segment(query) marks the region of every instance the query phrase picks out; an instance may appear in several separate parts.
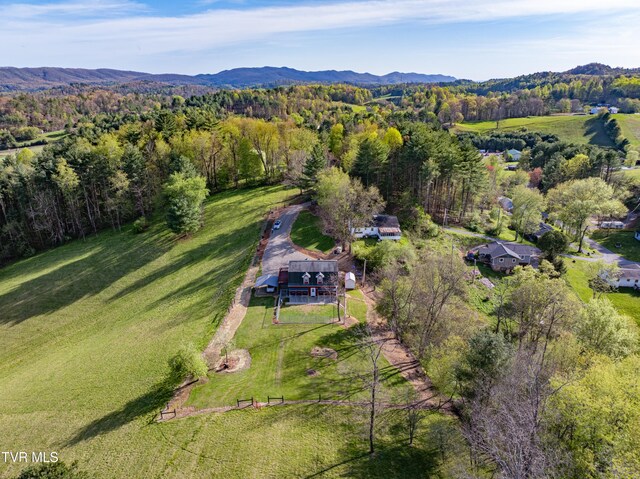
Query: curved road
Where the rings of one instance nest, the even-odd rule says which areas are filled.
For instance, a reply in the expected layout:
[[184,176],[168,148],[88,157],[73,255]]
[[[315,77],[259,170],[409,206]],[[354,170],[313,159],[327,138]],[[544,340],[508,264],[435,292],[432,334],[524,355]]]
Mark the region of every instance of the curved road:
[[311,260],[312,258],[298,251],[294,248],[290,239],[291,228],[300,211],[307,208],[309,204],[291,205],[284,209],[278,218],[282,223],[280,229],[272,231],[263,255],[262,264],[262,275],[271,274],[277,275],[281,267],[288,266],[289,261],[294,260]]

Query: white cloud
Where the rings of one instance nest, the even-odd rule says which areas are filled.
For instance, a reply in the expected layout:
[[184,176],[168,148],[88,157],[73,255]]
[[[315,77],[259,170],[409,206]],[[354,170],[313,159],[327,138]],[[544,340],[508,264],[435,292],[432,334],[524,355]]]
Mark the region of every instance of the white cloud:
[[[392,25],[405,22],[422,22],[426,24],[461,23],[513,19],[530,16],[563,15],[572,16],[586,13],[604,15],[640,12],[640,3],[636,0],[496,0],[371,0],[234,9],[211,9],[201,13],[179,16],[153,16],[131,11],[140,4],[114,0],[103,0],[87,3],[72,2],[41,5],[12,4],[3,10],[4,25],[0,32],[0,42],[9,42],[13,47],[3,61],[13,58],[57,58],[44,56],[41,52],[52,51],[78,59],[79,63],[100,58],[107,62],[120,58],[130,60],[143,55],[159,56],[187,54],[207,51],[229,45],[277,39],[282,34]],[[127,16],[111,17],[112,12],[121,12],[127,9],[131,13]],[[592,44],[581,35],[578,42],[586,48]],[[93,15],[103,15],[101,19],[89,18],[82,12],[89,12]],[[626,23],[623,27],[626,33],[629,29]],[[636,33],[629,33],[637,40]],[[614,36],[620,32],[609,32]]]
[[126,0],[119,1],[99,0],[78,0],[68,2],[44,4],[16,3],[10,4],[2,8],[3,19],[10,21],[13,20],[33,20],[39,17],[58,16],[72,18],[103,17],[113,15],[121,15],[134,12],[140,12],[146,10],[146,7],[142,4]]

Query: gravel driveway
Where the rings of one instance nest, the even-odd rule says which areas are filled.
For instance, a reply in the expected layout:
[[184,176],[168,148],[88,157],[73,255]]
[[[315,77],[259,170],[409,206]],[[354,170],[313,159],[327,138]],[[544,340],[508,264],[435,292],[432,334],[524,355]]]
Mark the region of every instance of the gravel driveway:
[[281,267],[288,266],[289,261],[294,260],[304,260],[312,258],[294,249],[290,237],[291,228],[300,211],[306,209],[308,204],[292,205],[283,210],[278,219],[282,222],[280,229],[272,231],[263,255],[262,264],[262,274],[278,274]]

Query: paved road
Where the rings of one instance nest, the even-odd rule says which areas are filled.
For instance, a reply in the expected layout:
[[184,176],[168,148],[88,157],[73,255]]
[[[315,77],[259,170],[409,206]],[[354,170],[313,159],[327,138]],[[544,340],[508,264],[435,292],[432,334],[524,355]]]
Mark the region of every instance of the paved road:
[[270,237],[264,252],[262,262],[262,274],[278,274],[280,268],[288,265],[289,261],[294,260],[303,260],[312,258],[294,249],[290,239],[291,228],[300,211],[307,208],[308,204],[290,206],[283,210],[279,218],[282,223],[280,230],[273,230]]
[[616,253],[611,251],[592,239],[587,237],[585,240],[589,246],[597,251],[601,254],[601,257],[597,258],[609,264],[617,264],[621,268],[636,268],[640,269],[640,263],[629,260]]

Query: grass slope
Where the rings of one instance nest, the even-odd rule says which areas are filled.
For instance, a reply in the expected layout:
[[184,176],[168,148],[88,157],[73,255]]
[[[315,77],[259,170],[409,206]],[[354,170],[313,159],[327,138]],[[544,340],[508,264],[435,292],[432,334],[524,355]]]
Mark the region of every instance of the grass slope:
[[636,149],[640,147],[640,115],[634,114],[616,114],[611,116],[618,121],[624,137],[628,139],[632,147],[636,148]]
[[[120,233],[108,231],[84,241],[77,241],[14,264],[0,271],[0,405],[0,433],[4,450],[58,450],[62,460],[78,459],[82,465],[104,477],[142,476],[135,464],[150,465],[157,461],[160,472],[166,462],[182,459],[157,454],[158,443],[147,421],[166,399],[166,362],[183,341],[206,342],[225,310],[236,286],[241,280],[256,241],[264,213],[290,195],[280,187],[271,187],[217,195],[206,204],[205,227],[188,241],[176,241],[160,220],[143,235],[133,235],[129,227]],[[0,463],[0,478],[16,471],[17,467]]]
[[331,237],[327,236],[322,233],[322,220],[308,211],[302,210],[298,216],[292,227],[291,238],[294,244],[310,250],[315,250],[327,253],[331,251],[335,246],[335,242]]
[[469,131],[479,133],[490,133],[496,131],[514,131],[524,128],[530,131],[535,131],[557,135],[561,140],[578,144],[590,144],[608,147],[615,146],[605,132],[602,120],[594,116],[578,115],[574,116],[557,115],[559,116],[547,116],[505,119],[501,121],[497,130],[495,121],[470,122],[460,124],[456,126],[457,131]]
[[[152,419],[168,398],[166,361],[184,340],[205,344],[225,311],[232,293],[242,278],[257,238],[263,214],[290,195],[279,186],[219,194],[206,203],[204,228],[188,241],[175,241],[159,219],[144,235],[132,235],[130,228],[71,243],[0,269],[0,437],[3,451],[56,451],[67,464],[77,459],[81,469],[98,478],[139,478],[354,477],[358,478],[421,477],[437,475],[438,462],[434,438],[451,419],[432,413],[425,420],[416,448],[406,447],[406,429],[401,411],[387,411],[382,419],[378,453],[373,460],[366,455],[365,420],[355,409],[343,407],[292,406],[200,416],[158,424]],[[0,462],[0,477],[14,477],[25,465]],[[305,365],[289,364],[286,357],[301,344],[293,340],[285,347],[285,365],[303,372]],[[325,327],[329,338],[315,331],[317,341],[340,337],[340,329]],[[452,457],[466,454],[461,439],[453,433],[458,445]],[[339,373],[335,372],[321,377],[323,381]],[[304,387],[301,380],[290,387]]]

